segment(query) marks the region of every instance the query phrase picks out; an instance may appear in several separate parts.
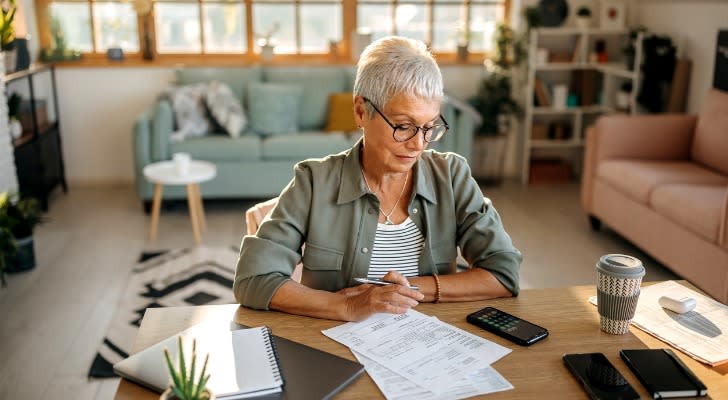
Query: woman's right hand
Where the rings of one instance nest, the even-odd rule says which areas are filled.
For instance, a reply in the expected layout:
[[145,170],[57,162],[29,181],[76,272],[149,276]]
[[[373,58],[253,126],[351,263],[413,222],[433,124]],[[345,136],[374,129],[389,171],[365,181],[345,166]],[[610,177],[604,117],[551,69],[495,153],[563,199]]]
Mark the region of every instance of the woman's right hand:
[[365,319],[371,315],[377,313],[385,313],[402,314],[407,312],[411,308],[416,307],[425,295],[402,284],[396,284],[383,286],[366,284],[344,289],[338,292],[346,296],[345,303],[346,311],[345,309],[346,320],[353,321],[357,321]]

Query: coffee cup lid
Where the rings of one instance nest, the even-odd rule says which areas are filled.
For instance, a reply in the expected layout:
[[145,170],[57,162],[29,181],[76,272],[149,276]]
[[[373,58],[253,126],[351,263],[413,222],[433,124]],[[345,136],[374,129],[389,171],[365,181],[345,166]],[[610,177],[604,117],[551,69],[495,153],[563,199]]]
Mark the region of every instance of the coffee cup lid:
[[644,276],[645,272],[645,268],[640,260],[632,256],[620,254],[608,254],[601,257],[600,258],[597,264],[597,269],[604,273],[622,278],[638,278]]

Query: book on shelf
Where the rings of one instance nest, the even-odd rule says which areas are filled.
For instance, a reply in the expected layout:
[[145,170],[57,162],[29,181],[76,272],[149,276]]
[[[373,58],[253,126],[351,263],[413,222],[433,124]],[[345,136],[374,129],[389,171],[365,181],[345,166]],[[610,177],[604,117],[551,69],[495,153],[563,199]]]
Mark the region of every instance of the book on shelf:
[[634,350],[620,350],[620,356],[634,373],[653,398],[694,397],[707,395],[707,388],[677,356],[669,349],[638,349]]
[[581,58],[583,37],[580,35],[578,35],[575,40],[574,46],[571,55],[571,62],[576,63],[580,62]]
[[172,336],[115,364],[114,371],[123,377],[160,392],[168,386],[170,378],[163,354],[166,347],[169,351],[171,359],[177,361],[178,337],[182,337],[183,349],[191,349],[193,338],[196,342],[197,365],[201,366],[206,356],[209,355],[207,371],[210,375],[206,388],[214,393],[217,399],[235,399],[274,394],[282,391],[283,377],[279,369],[278,354],[269,328],[263,326],[254,328],[234,330],[221,329],[219,324],[201,323]]
[[538,106],[542,106],[547,107],[551,106],[551,102],[550,95],[546,86],[539,78],[535,78],[534,87],[537,103]]

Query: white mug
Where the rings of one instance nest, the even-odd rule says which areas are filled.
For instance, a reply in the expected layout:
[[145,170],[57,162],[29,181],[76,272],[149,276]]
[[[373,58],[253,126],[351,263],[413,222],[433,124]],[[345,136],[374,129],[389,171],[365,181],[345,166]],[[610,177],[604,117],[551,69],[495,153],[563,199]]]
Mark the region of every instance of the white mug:
[[181,176],[186,176],[189,172],[191,157],[189,153],[176,153],[172,155],[176,173]]

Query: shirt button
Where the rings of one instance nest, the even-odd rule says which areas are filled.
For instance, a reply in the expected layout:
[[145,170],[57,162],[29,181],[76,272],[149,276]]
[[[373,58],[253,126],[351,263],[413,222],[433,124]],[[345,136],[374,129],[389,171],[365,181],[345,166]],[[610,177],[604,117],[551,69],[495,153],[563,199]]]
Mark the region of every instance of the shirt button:
[[417,208],[413,208],[412,211],[413,215],[414,214],[418,213],[418,209]]
[[368,248],[364,247],[361,249],[362,253],[368,253]]
[[368,211],[369,214],[375,214],[376,210],[372,208],[369,208]]

